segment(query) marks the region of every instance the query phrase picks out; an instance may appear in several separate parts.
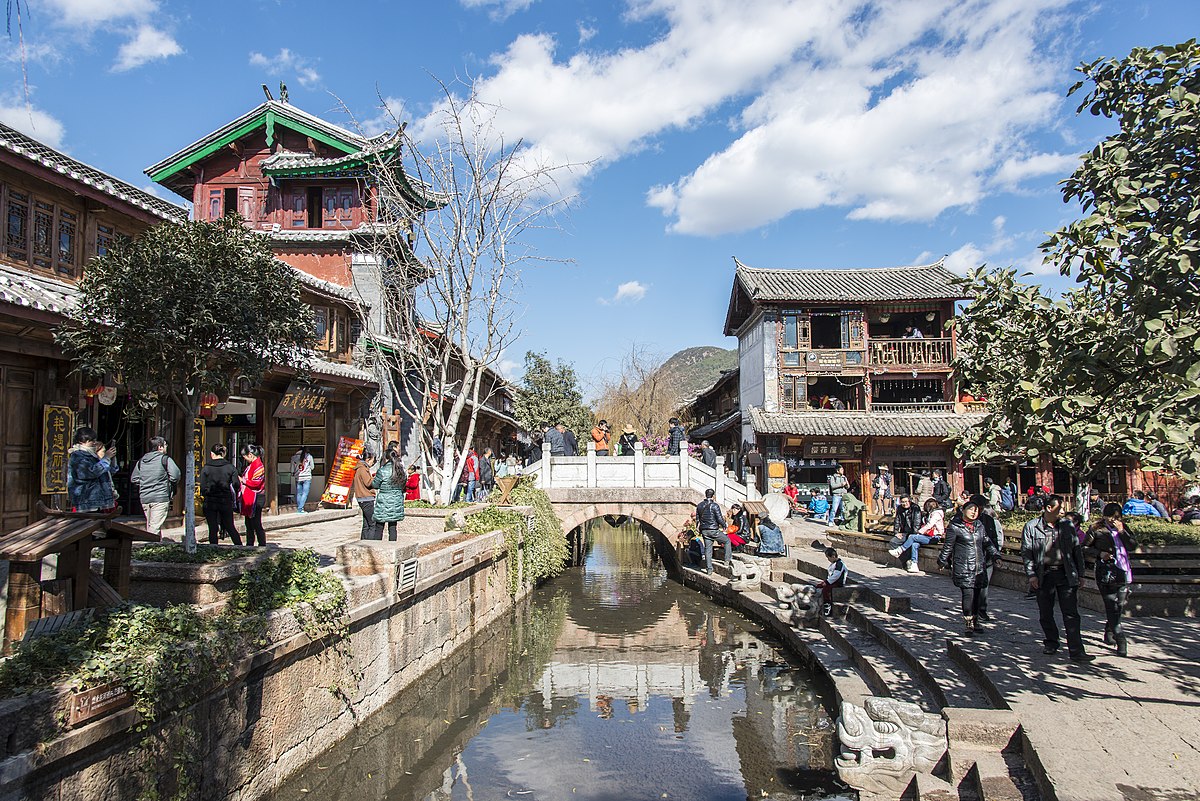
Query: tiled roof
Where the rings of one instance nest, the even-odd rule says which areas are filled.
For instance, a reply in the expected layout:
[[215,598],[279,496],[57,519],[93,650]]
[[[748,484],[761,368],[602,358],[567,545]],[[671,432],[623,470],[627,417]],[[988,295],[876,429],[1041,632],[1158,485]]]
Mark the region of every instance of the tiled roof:
[[966,299],[963,290],[954,283],[956,276],[943,266],[943,259],[928,265],[882,268],[852,269],[760,269],[748,267],[735,258],[736,269],[735,278],[750,298],[757,301],[810,302],[855,302],[949,300]]
[[757,434],[788,434],[800,436],[860,437],[873,436],[896,436],[949,438],[955,436],[963,429],[982,419],[983,414],[929,413],[895,414],[825,411],[788,413],[782,412],[768,412],[753,406],[750,410],[751,425]]
[[734,410],[725,416],[707,424],[692,429],[689,433],[689,441],[696,441],[701,440],[716,433],[722,432],[730,428],[736,423],[740,421],[741,415],[741,410]]
[[390,229],[383,224],[373,223],[366,223],[355,228],[329,229],[250,229],[270,239],[281,243],[298,242],[314,243],[321,242],[348,242],[357,237],[367,237],[381,234],[386,232]]
[[274,100],[270,100],[260,104],[254,108],[157,163],[146,168],[145,172],[149,175],[153,175],[180,160],[235,132],[269,110],[280,118],[293,120],[316,130],[351,147],[366,148],[386,135],[369,139],[306,112],[293,105]]
[[384,134],[371,140],[366,140],[363,148],[356,153],[329,157],[320,157],[308,152],[286,151],[282,150],[273,154],[260,163],[265,174],[275,170],[304,169],[330,169],[364,160],[395,147],[399,145],[401,135],[399,131]]
[[340,378],[344,378],[371,383],[376,383],[376,379],[373,374],[353,365],[329,361],[314,356],[309,358],[307,365],[310,372],[315,375],[322,375]]
[[0,264],[0,301],[11,304],[63,315],[76,301],[79,292],[76,287],[49,277],[38,276]]
[[149,212],[165,220],[179,222],[187,219],[188,213],[185,208],[155,196],[62,153],[0,122],[0,148],[47,168],[77,182],[94,188],[115,199]]
[[293,266],[293,272],[301,283],[309,288],[331,296],[337,297],[353,303],[358,303],[360,299],[357,293],[351,288],[318,278],[300,269]]

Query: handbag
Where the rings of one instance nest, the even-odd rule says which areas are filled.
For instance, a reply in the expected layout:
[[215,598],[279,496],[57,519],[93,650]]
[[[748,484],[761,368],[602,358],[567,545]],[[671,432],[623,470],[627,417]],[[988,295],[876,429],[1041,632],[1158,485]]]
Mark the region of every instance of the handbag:
[[1127,582],[1127,577],[1125,571],[1117,563],[1115,559],[1111,560],[1106,560],[1100,559],[1096,565],[1096,579],[1098,584],[1113,586],[1124,586]]

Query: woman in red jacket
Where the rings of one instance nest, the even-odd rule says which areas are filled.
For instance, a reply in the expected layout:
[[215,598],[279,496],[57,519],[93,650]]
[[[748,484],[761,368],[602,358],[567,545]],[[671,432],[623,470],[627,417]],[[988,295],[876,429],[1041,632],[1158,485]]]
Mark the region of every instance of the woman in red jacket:
[[241,478],[242,489],[241,498],[241,511],[245,518],[246,526],[246,546],[258,545],[265,547],[267,543],[262,521],[262,515],[265,498],[266,475],[265,466],[262,461],[262,449],[255,445],[246,444],[241,447],[241,456],[248,464]]
[[406,480],[405,501],[416,501],[421,500],[421,474],[418,466],[413,465]]

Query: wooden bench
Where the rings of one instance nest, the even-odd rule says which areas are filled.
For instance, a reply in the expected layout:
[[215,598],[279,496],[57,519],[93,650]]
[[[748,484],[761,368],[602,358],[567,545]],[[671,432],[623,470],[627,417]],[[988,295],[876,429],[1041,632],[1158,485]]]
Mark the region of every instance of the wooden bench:
[[94,611],[91,607],[53,616],[41,618],[31,623],[27,628],[21,640],[27,642],[36,638],[53,634],[68,628],[85,625],[92,620]]

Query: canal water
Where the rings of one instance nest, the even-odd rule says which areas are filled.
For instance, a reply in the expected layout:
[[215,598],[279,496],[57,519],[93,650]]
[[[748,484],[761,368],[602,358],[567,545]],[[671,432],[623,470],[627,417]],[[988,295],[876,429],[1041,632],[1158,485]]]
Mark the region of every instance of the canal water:
[[791,658],[753,622],[668,579],[646,533],[634,522],[616,528],[598,520],[589,525],[585,562],[544,585],[510,615],[479,632],[473,640],[357,727],[355,733],[302,770],[271,797],[277,801],[297,799],[339,801],[555,801],[631,801],[637,799],[848,801],[856,797],[837,781],[832,765],[834,742],[831,689]]

